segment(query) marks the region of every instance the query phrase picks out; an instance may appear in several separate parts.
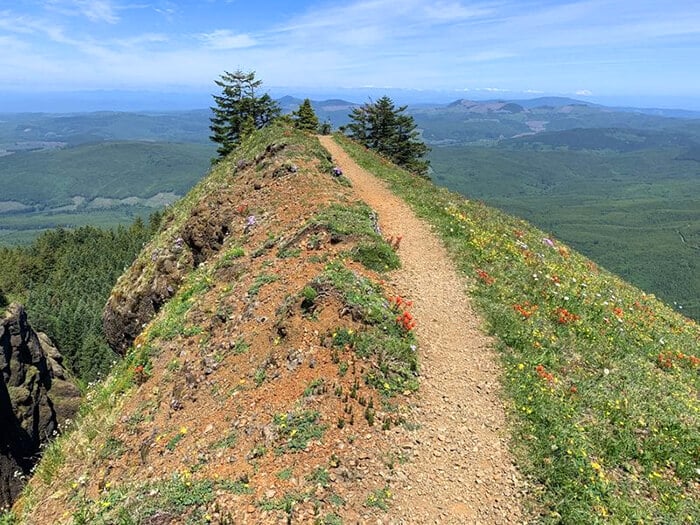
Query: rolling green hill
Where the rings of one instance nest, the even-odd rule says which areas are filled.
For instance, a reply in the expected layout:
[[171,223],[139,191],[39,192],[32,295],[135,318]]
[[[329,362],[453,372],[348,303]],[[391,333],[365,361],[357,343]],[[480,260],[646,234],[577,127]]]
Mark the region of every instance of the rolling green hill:
[[15,153],[0,158],[0,179],[3,189],[0,198],[0,244],[11,244],[27,242],[46,229],[61,227],[75,228],[84,225],[104,226],[108,227],[131,222],[135,216],[145,217],[155,209],[171,203],[189,190],[209,167],[215,149],[207,144],[189,144],[138,142],[104,142],[60,149]]
[[147,198],[157,194],[169,192],[182,195],[194,184],[208,165],[214,149],[210,145],[136,142],[105,142],[57,150],[26,153],[18,153],[0,158],[0,177],[3,182],[2,199],[51,208],[73,204],[73,197],[80,196],[90,201],[96,198],[123,199],[131,197]]

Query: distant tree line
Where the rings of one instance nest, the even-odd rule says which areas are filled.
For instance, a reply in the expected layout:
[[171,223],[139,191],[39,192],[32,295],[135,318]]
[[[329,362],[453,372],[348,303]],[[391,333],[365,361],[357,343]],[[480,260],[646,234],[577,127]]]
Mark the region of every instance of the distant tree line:
[[0,306],[11,299],[25,304],[31,323],[36,330],[46,332],[60,350],[68,367],[84,382],[93,381],[107,372],[116,356],[107,344],[102,334],[101,314],[110,292],[117,279],[129,265],[158,227],[162,215],[156,212],[147,223],[138,218],[131,226],[107,230],[87,226],[72,231],[61,229],[47,231],[26,247],[0,247]]

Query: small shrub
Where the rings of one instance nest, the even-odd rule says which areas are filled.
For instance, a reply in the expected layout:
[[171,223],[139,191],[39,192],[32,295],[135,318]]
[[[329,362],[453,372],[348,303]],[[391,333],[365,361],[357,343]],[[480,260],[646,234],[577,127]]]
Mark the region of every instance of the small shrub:
[[266,378],[266,372],[264,367],[260,367],[255,371],[254,376],[254,380],[255,384],[257,387],[261,386],[264,382]]
[[318,424],[319,414],[317,411],[309,410],[304,410],[275,415],[273,421],[280,436],[283,441],[278,448],[278,452],[298,452],[304,450],[312,439],[319,439],[325,434],[326,426]]
[[276,275],[272,274],[267,274],[263,273],[258,276],[251,287],[248,291],[248,295],[252,297],[257,295],[262,287],[262,286],[276,281],[280,278]]
[[313,395],[317,395],[321,394],[325,390],[325,386],[324,381],[321,377],[311,381],[305,389],[303,393],[304,397],[308,397]]
[[183,427],[176,435],[171,438],[164,447],[170,451],[174,451],[177,446],[187,433],[187,429]]
[[126,447],[124,443],[120,440],[109,436],[99,453],[99,457],[102,459],[117,459],[123,455],[126,451]]
[[279,471],[277,475],[278,479],[285,481],[290,480],[293,475],[293,467],[289,467]]
[[306,480],[313,482],[325,488],[330,487],[330,476],[327,468],[319,467],[306,476]]
[[246,255],[242,247],[233,247],[224,253],[224,254],[218,261],[216,265],[217,268],[224,268],[232,266],[236,260]]
[[384,240],[377,240],[370,242],[360,243],[350,252],[353,260],[362,264],[368,269],[379,272],[383,272],[396,269],[401,266],[400,260],[395,251]]
[[236,444],[238,437],[237,432],[233,429],[230,433],[213,444],[212,447],[216,449],[227,448],[232,448]]
[[373,507],[378,508],[384,511],[388,510],[391,493],[387,487],[381,489],[377,489],[372,492],[367,498],[365,505],[368,507]]
[[249,349],[250,345],[250,344],[245,341],[244,339],[240,338],[238,338],[235,342],[232,348],[233,353],[236,355],[240,355],[244,353]]
[[227,480],[221,481],[216,484],[216,488],[230,492],[237,495],[250,494],[253,492],[250,486],[248,477],[244,475],[237,480],[233,481],[231,480]]

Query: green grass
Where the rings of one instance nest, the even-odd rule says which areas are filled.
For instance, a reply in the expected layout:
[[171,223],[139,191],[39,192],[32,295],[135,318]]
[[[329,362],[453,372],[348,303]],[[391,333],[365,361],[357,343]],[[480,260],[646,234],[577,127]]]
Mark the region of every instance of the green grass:
[[333,235],[341,237],[355,236],[356,237],[364,237],[372,239],[379,237],[374,228],[372,220],[373,212],[371,208],[365,204],[359,202],[348,205],[333,204],[319,213],[311,220],[311,224],[321,226],[325,228]]
[[325,388],[324,379],[322,378],[318,378],[313,380],[308,384],[303,393],[303,397],[308,397],[313,395],[317,395],[323,392]]
[[442,238],[463,275],[471,282],[471,292],[486,320],[488,328],[498,339],[514,432],[513,445],[522,471],[533,480],[533,510],[539,523],[695,523],[700,521],[700,500],[697,493],[697,469],[700,464],[700,330],[697,325],[654,298],[600,268],[558,240],[524,222],[480,203],[465,199],[382,162],[372,154],[341,138],[340,143],[362,166],[387,181]]
[[214,494],[217,489],[227,490],[226,486],[220,486],[210,480],[192,480],[189,474],[176,474],[171,479],[133,486],[114,486],[103,492],[99,498],[92,499],[78,493],[74,496],[79,504],[72,517],[74,525],[88,525],[98,523],[115,523],[129,525],[149,522],[149,518],[157,514],[169,514],[173,516],[184,516],[189,519],[188,523],[204,523],[203,513],[200,509],[214,499]]
[[149,342],[158,339],[170,340],[179,335],[186,336],[197,335],[201,333],[201,328],[196,326],[189,326],[187,322],[187,315],[197,299],[211,287],[213,282],[206,268],[200,268],[190,274],[178,292],[163,308],[163,313],[156,322],[152,324],[148,330],[148,336]]
[[211,446],[216,449],[231,448],[235,445],[238,440],[238,434],[235,430],[231,430],[229,434],[225,436]]
[[376,489],[369,494],[365,502],[365,506],[372,508],[378,508],[384,511],[388,510],[391,497],[391,493],[387,487],[382,489]]
[[330,475],[327,469],[323,467],[319,467],[306,476],[306,480],[314,483],[324,488],[328,488],[330,485]]
[[277,474],[278,479],[285,481],[287,481],[291,479],[293,475],[293,468],[291,467],[287,467],[287,468],[280,470]]
[[248,292],[249,296],[256,296],[264,285],[272,283],[278,280],[279,276],[272,274],[262,273],[256,277]]
[[116,438],[110,437],[106,441],[99,453],[99,459],[117,459],[123,455],[127,450],[124,442]]
[[377,215],[370,207],[363,203],[358,202],[349,205],[333,204],[323,210],[312,219],[306,227],[322,227],[330,233],[332,239],[340,240],[349,237],[354,238],[358,243],[350,252],[352,259],[362,264],[367,268],[379,272],[383,272],[399,268],[400,260],[389,244],[382,238],[377,229]]

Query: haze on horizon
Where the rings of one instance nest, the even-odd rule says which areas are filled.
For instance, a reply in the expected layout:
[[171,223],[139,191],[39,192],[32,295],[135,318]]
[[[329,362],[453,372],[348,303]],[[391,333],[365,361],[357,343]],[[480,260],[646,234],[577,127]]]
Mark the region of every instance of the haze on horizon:
[[353,92],[369,88],[418,90],[447,93],[446,98],[530,98],[546,95],[568,96],[595,102],[700,109],[700,68],[695,67],[700,53],[700,2],[685,0],[663,4],[655,0],[587,0],[573,1],[539,0],[466,1],[454,0],[415,0],[279,1],[205,0],[176,2],[168,0],[29,0],[0,8],[0,93],[31,93],[111,90],[187,93],[210,93],[215,79],[225,70],[255,70],[267,87],[295,86],[291,94]]

